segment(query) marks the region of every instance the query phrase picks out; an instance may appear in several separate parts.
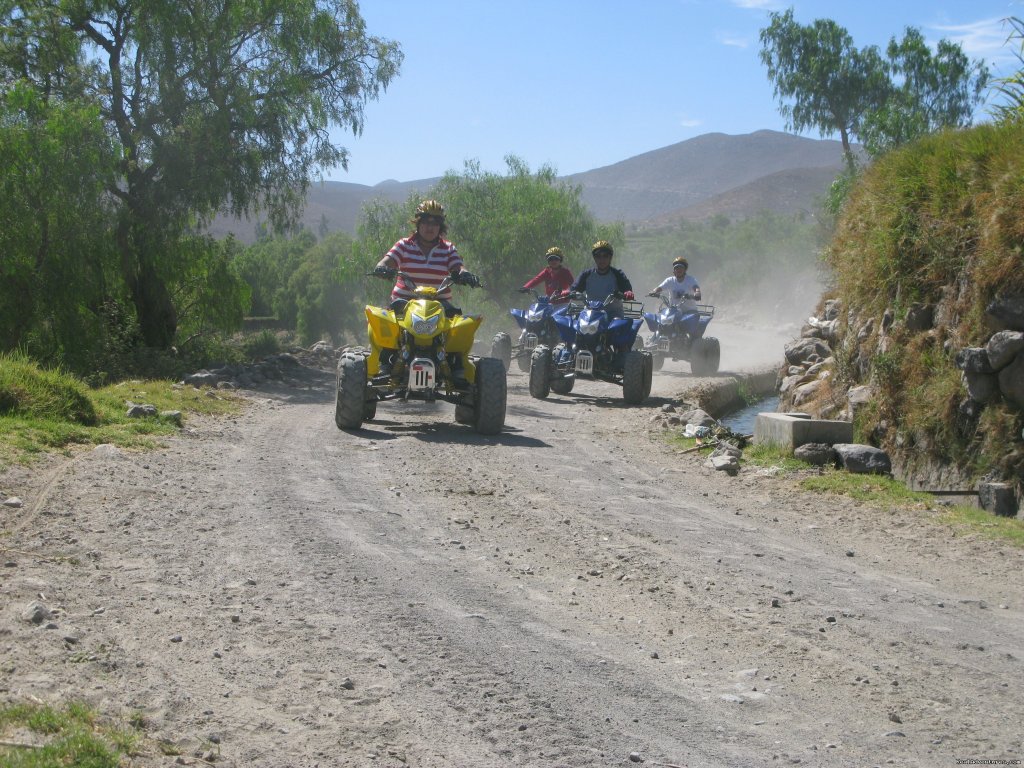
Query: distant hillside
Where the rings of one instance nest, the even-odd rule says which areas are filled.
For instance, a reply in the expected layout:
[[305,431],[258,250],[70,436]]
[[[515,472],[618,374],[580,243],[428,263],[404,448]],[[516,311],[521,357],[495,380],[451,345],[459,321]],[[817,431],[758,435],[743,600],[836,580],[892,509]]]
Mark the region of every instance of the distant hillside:
[[[315,233],[320,233],[321,223],[325,223],[328,231],[345,231],[354,234],[362,207],[369,200],[380,198],[402,203],[414,191],[428,191],[441,177],[410,182],[385,181],[373,186],[333,181],[313,184],[310,188],[302,221],[306,228]],[[217,238],[233,234],[242,242],[250,243],[255,241],[257,222],[249,220],[240,220],[226,216],[218,216],[209,230]]]
[[814,213],[827,193],[838,172],[835,167],[789,169],[765,176],[692,205],[651,219],[640,226],[647,227],[657,227],[669,225],[681,220],[700,221],[722,214],[736,220],[750,217],[764,211],[780,214]]
[[[841,142],[810,139],[773,131],[763,130],[751,134],[735,136],[718,133],[708,134],[630,158],[612,165],[567,177],[573,183],[582,185],[584,201],[598,219],[641,222],[675,211],[690,208],[721,194],[767,176],[788,170],[817,168],[831,171],[834,176],[842,167]],[[816,186],[818,178],[807,180]]]
[[[764,209],[789,214],[812,209],[842,166],[841,144],[836,141],[810,139],[764,129],[747,135],[707,134],[620,161],[612,165],[564,177],[565,181],[582,187],[582,199],[598,220],[664,224],[677,219],[699,219],[721,214],[740,219]],[[390,180],[373,186],[330,181],[312,186],[302,223],[316,234],[324,223],[329,231],[343,230],[354,233],[363,203],[377,197],[402,202],[414,191],[426,192],[440,177],[406,182]],[[210,232],[219,237],[232,232],[245,243],[255,238],[256,222],[218,217]]]

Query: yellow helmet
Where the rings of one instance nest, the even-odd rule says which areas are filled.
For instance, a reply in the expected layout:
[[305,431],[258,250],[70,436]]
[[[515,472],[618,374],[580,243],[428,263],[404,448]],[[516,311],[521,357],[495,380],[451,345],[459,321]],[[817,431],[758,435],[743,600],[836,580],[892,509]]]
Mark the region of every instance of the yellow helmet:
[[550,261],[553,259],[557,259],[559,261],[563,261],[563,251],[558,247],[552,247],[547,250],[545,255],[547,260]]
[[592,247],[592,255],[596,256],[599,252],[607,252],[611,257],[615,254],[612,246],[607,240],[598,240]]
[[437,217],[443,220],[445,217],[445,209],[437,200],[429,199],[420,203],[417,207],[413,219],[418,220],[425,216],[432,216]]
[[674,259],[672,263],[673,268],[678,265],[682,265],[688,269],[688,261],[685,257],[679,256]]
[[410,221],[413,226],[417,228],[421,219],[432,217],[440,223],[440,235],[443,236],[447,233],[447,226],[444,206],[437,201],[432,199],[428,199],[423,201],[418,205],[414,214]]

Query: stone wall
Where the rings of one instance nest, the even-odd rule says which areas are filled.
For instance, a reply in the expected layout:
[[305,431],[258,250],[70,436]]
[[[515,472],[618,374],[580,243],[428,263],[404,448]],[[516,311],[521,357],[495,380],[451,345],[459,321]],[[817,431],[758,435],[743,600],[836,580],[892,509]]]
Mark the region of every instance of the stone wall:
[[[1000,297],[988,306],[981,335],[985,340],[984,346],[958,346],[951,330],[963,324],[957,310],[959,290],[952,285],[937,304],[913,304],[899,318],[891,308],[878,317],[865,316],[833,299],[825,301],[817,314],[802,327],[801,337],[785,345],[785,362],[779,372],[780,411],[803,411],[815,418],[851,420],[879,395],[873,382],[875,366],[894,345],[894,334],[903,340],[923,333],[932,346],[951,356],[962,375],[962,397],[958,409],[958,429],[965,435],[975,428],[984,408],[1001,407],[1017,413],[1024,411],[1024,296]],[[893,458],[893,473],[914,489],[945,490],[973,488],[977,480],[964,468],[948,464],[917,442],[911,449],[904,437],[889,429],[890,425],[878,423],[871,435],[861,435],[886,449]],[[985,478],[1013,483],[1020,498],[1024,477]],[[1024,433],[1013,438],[1024,447]]]

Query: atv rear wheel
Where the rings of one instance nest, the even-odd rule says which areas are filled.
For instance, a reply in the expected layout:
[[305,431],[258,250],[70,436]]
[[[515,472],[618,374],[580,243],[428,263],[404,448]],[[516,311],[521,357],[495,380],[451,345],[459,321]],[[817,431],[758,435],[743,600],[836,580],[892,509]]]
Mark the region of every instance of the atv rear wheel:
[[713,336],[695,341],[691,359],[691,372],[695,375],[716,375],[720,365],[720,347],[719,340]]
[[502,430],[505,420],[507,397],[506,373],[501,361],[494,358],[481,358],[476,363],[476,400],[474,408],[473,427],[478,433],[487,435],[496,434]]
[[357,352],[344,352],[339,361],[337,375],[335,420],[339,429],[359,429],[363,423],[366,404],[367,370],[365,357]]
[[623,396],[625,403],[633,405],[640,404],[648,397],[651,387],[653,366],[650,353],[632,350],[625,355],[623,371]]
[[510,336],[504,332],[499,332],[492,338],[491,351],[490,357],[500,360],[506,372],[510,368],[512,348],[512,341]]
[[570,377],[562,377],[551,380],[550,385],[551,391],[561,395],[569,394],[573,389],[575,381],[575,376]]
[[537,399],[544,399],[549,396],[551,384],[551,353],[548,347],[544,345],[538,345],[533,351],[530,359],[529,386],[530,395]]
[[652,361],[652,370],[657,371],[661,370],[664,364],[666,357],[665,353],[651,353]]

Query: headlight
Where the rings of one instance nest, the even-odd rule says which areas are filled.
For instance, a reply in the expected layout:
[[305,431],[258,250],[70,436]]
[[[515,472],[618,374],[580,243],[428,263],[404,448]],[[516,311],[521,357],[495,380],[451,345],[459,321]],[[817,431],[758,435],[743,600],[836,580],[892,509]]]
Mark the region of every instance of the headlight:
[[545,313],[541,310],[535,310],[533,311],[528,311],[527,318],[530,321],[536,322],[542,319]]
[[412,316],[412,327],[415,334],[421,336],[426,336],[433,335],[437,327],[441,315],[436,315],[427,320],[414,314]]
[[600,319],[596,319],[592,321],[579,321],[579,332],[586,335],[590,335],[598,333],[600,324]]

